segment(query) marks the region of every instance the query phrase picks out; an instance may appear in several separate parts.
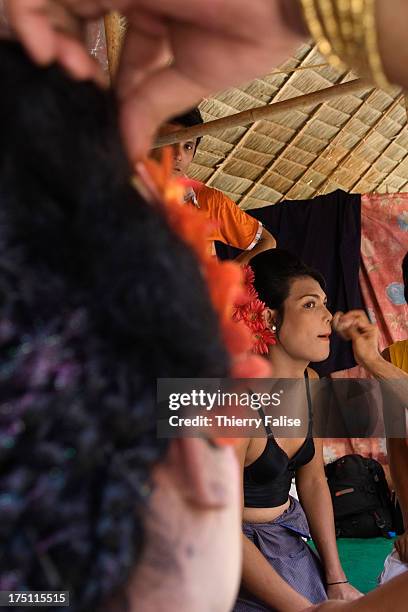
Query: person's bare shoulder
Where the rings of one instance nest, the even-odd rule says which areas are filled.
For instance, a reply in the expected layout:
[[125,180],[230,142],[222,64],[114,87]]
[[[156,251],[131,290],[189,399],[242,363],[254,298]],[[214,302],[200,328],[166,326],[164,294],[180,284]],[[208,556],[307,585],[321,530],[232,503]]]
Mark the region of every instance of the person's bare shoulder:
[[307,369],[308,374],[310,379],[319,379],[319,376],[317,372],[313,369],[309,367]]

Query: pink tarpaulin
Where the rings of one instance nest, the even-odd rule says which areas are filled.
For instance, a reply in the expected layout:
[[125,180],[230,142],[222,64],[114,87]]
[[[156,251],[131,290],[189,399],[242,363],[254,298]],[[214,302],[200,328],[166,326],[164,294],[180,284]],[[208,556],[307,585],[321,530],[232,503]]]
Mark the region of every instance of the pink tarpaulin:
[[[380,350],[396,341],[408,338],[408,306],[405,302],[401,267],[402,261],[408,249],[408,194],[393,194],[375,195],[367,194],[362,197],[361,208],[362,220],[360,285],[365,304],[371,320],[377,323],[380,331]],[[385,441],[378,439],[354,439],[336,440],[332,439],[325,442],[325,459],[329,461],[348,453],[354,452],[375,458],[383,463],[386,459]],[[350,370],[333,374],[337,378],[351,377],[362,378],[366,375],[364,368],[357,367]]]
[[387,195],[363,195],[362,200],[362,233],[360,282],[363,296],[370,318],[379,325],[380,333],[380,348],[383,349],[396,341],[408,338],[408,307],[405,301],[401,267],[402,261],[408,250],[408,194],[389,194]]

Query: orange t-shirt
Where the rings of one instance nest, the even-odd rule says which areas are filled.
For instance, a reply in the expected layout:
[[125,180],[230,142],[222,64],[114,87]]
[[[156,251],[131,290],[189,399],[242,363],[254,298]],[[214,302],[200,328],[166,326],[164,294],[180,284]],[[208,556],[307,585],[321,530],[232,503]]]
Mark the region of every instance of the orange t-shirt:
[[262,224],[257,220],[240,209],[238,205],[220,191],[202,184],[201,186],[195,186],[194,190],[199,208],[213,224],[213,228],[210,235],[212,241],[218,240],[228,245],[244,250],[250,250],[256,245],[260,238],[262,233]]

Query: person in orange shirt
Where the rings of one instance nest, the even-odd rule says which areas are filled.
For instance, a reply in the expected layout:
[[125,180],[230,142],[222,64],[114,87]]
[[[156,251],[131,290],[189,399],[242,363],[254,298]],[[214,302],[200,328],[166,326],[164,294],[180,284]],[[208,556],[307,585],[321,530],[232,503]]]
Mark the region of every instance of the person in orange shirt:
[[[276,248],[276,239],[265,229],[261,223],[240,209],[238,205],[220,191],[198,182],[194,189],[190,188],[186,195],[186,201],[198,207],[213,224],[213,230],[211,234],[212,251],[215,256],[214,240],[220,241],[226,244],[245,251],[237,257],[237,261],[242,264],[246,264],[256,255],[266,250]],[[174,157],[174,175],[184,177],[188,176],[188,169],[194,157],[201,138],[185,141],[173,145]],[[161,133],[170,133],[177,130],[199,124],[203,122],[199,109],[195,108],[190,111],[174,118],[162,128]],[[159,149],[152,155],[159,157]]]

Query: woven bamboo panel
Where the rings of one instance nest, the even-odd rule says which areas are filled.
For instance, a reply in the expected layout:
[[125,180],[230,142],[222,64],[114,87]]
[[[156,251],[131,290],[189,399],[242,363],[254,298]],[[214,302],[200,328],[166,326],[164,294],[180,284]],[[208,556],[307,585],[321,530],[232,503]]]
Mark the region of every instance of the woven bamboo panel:
[[[404,97],[399,90],[385,92],[372,88],[355,95],[349,95],[307,108],[285,112],[269,121],[261,120],[250,126],[224,130],[216,135],[203,138],[191,169],[192,176],[226,193],[244,209],[273,205],[283,199],[305,199],[340,188],[351,193],[408,191],[408,142],[407,113]],[[200,107],[206,122],[245,110],[309,93],[351,80],[357,76],[350,73],[339,73],[328,66],[315,48],[306,44],[292,57],[266,77],[252,82],[242,87],[222,92],[214,98],[203,101]]]

